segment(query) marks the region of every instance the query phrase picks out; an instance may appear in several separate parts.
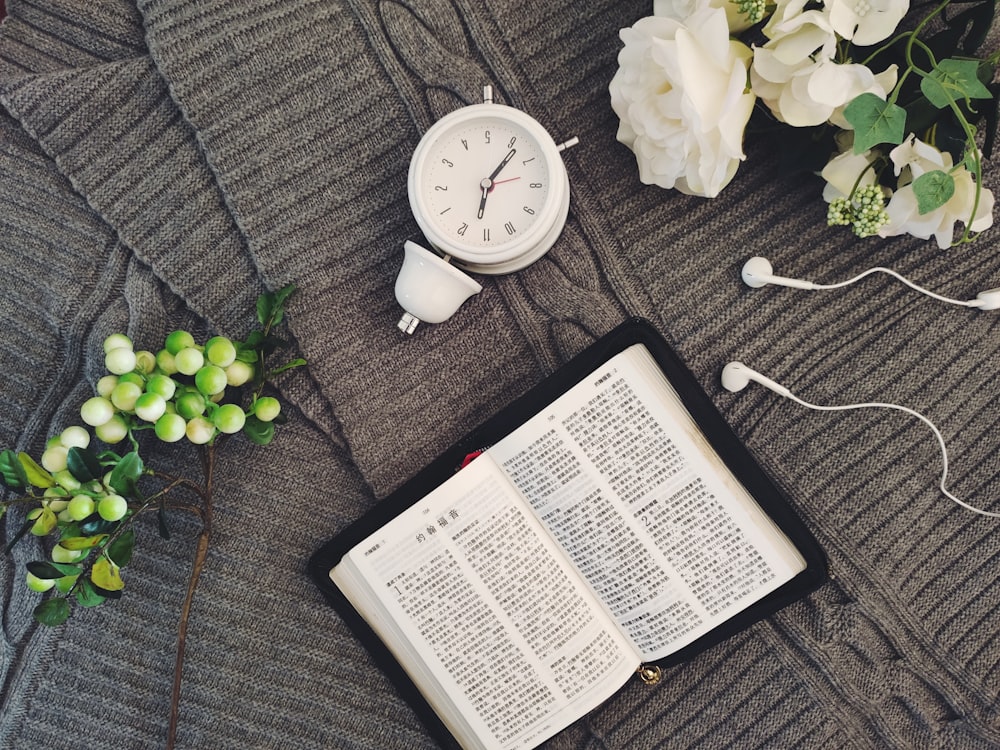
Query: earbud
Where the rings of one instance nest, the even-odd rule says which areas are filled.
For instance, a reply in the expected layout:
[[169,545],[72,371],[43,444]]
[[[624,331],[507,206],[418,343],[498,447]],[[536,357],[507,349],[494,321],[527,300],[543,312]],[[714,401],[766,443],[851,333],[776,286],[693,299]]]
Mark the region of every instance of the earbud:
[[1000,287],[980,292],[974,300],[963,301],[942,296],[921,287],[891,269],[880,267],[872,268],[846,281],[828,284],[823,284],[775,275],[770,261],[762,257],[751,257],[744,265],[741,272],[742,281],[752,288],[760,288],[769,284],[807,290],[826,290],[840,288],[854,283],[874,273],[883,273],[893,277],[915,290],[939,301],[966,307],[973,307],[983,310],[992,310],[1000,308]]
[[398,324],[399,329],[411,335],[420,322],[439,323],[450,318],[467,299],[482,290],[482,286],[446,260],[411,241],[404,242],[404,260],[395,285],[395,297],[405,312]]
[[773,266],[769,260],[760,256],[750,258],[743,266],[741,274],[744,283],[753,288],[759,288],[771,284],[809,290],[820,288],[815,283],[773,275]]
[[916,417],[930,428],[941,450],[943,466],[939,486],[942,494],[967,510],[989,517],[1000,518],[1000,512],[988,511],[973,506],[954,496],[946,487],[948,471],[948,457],[946,445],[940,431],[927,417],[910,408],[890,403],[872,402],[838,405],[819,405],[808,402],[795,395],[787,388],[738,361],[732,361],[725,365],[721,374],[721,381],[724,388],[731,392],[742,391],[752,380],[766,388],[807,408],[818,411],[843,411],[867,408],[874,408],[895,410]]
[[746,388],[750,381],[756,382],[786,398],[791,397],[791,392],[785,387],[750,368],[738,361],[734,361],[727,364],[723,369],[721,376],[721,380],[723,387],[731,392],[737,392]]

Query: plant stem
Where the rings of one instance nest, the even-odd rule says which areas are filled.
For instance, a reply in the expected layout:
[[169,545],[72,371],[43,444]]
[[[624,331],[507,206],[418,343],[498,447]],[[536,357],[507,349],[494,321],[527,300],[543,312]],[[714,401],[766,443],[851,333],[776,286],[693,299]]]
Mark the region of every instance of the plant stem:
[[180,695],[188,622],[194,595],[207,555],[212,528],[212,510],[213,482],[215,459],[215,444],[206,446],[202,453],[202,460],[205,483],[203,489],[204,508],[201,516],[203,524],[198,540],[190,578],[178,625],[177,641],[167,742],[167,750],[173,750],[175,744],[178,721]]

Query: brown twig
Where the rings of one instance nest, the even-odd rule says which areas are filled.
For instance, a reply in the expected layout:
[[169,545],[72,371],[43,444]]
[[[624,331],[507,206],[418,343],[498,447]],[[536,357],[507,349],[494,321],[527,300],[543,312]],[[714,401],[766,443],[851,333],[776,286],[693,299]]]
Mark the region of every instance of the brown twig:
[[167,750],[172,750],[175,744],[178,721],[180,695],[188,621],[194,595],[207,555],[212,527],[212,507],[213,479],[215,459],[215,444],[206,447],[202,454],[202,459],[205,482],[202,495],[204,502],[202,517],[202,530],[199,536],[190,578],[179,621],[171,701],[170,717],[167,741]]

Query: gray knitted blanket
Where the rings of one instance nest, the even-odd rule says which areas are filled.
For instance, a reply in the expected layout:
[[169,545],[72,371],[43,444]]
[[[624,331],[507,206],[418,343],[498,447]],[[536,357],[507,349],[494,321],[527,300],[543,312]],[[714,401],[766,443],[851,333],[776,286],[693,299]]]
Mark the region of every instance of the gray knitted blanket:
[[[616,69],[618,30],[650,12],[649,0],[524,3],[459,0],[200,0],[11,0],[0,34],[0,445],[36,452],[50,434],[71,422],[101,368],[100,341],[114,330],[151,343],[176,327],[242,336],[259,292],[296,283],[285,332],[310,365],[280,382],[290,420],[267,449],[232,440],[218,464],[215,534],[190,621],[177,745],[186,748],[409,748],[433,746],[419,722],[308,580],[304,567],[311,553],[459,437],[629,315],[643,315],[664,333],[762,464],[781,483],[829,556],[832,580],[811,596],[669,673],[656,688],[636,684],[548,743],[549,748],[983,748],[1000,746],[1000,522],[963,511],[939,493],[940,454],[926,426],[902,414],[865,411],[816,415],[757,387],[733,396],[719,386],[720,367],[738,357],[816,402],[891,401],[918,409],[940,425],[950,449],[949,487],[973,503],[1000,509],[1000,441],[997,430],[1000,316],[938,304],[880,276],[836,293],[747,288],[738,279],[745,258],[764,253],[787,275],[838,280],[877,264],[894,268],[945,295],[966,298],[1000,283],[1000,229],[968,248],[945,251],[918,239],[852,241],[844,229],[828,227],[817,181],[782,176],[769,149],[750,138],[748,160],[722,196],[711,201],[640,185],[632,153],[617,143],[607,87]],[[23,563],[40,553],[33,537],[1,560],[0,748],[157,748],[166,736],[176,628],[199,527],[180,517],[169,542],[144,526],[122,601],[75,615],[54,631],[32,624],[37,596],[23,587]],[[447,323],[402,336],[392,290],[404,240],[419,238],[406,198],[406,167],[419,136],[436,118],[477,97],[492,82],[498,100],[528,110],[560,140],[578,135],[581,144],[565,154],[573,193],[568,225],[552,252],[520,274],[481,279],[486,288]],[[165,457],[177,470],[195,459],[182,445]],[[14,512],[0,522],[7,539],[21,522]]]

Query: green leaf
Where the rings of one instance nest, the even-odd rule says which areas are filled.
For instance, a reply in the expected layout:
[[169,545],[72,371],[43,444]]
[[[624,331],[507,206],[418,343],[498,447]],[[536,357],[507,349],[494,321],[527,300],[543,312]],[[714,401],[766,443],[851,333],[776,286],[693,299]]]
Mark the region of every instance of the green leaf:
[[31,561],[26,564],[27,570],[40,579],[57,579],[62,577],[79,575],[83,571],[78,565],[66,563],[60,563],[45,561]]
[[98,479],[104,475],[98,456],[91,450],[74,446],[69,449],[67,457],[67,468],[74,477],[84,483]]
[[978,78],[978,62],[974,60],[960,60],[951,58],[941,61],[931,72],[929,77],[924,77],[921,81],[920,88],[925,97],[935,106],[940,109],[947,107],[952,103],[972,99],[989,99],[993,95]]
[[854,129],[854,153],[859,154],[877,145],[885,143],[896,145],[900,144],[905,136],[906,118],[906,111],[898,105],[886,102],[873,93],[864,93],[853,99],[844,110],[844,116]]
[[109,591],[121,591],[124,587],[124,581],[121,579],[118,566],[111,561],[105,556],[101,556],[94,564],[92,568],[90,577],[93,584],[102,589]]
[[107,547],[106,554],[119,568],[124,567],[130,562],[133,552],[136,538],[134,531],[130,528],[124,532],[113,542]]
[[70,614],[70,605],[68,600],[62,596],[45,600],[36,607],[33,612],[34,619],[41,624],[46,626],[55,627],[64,623],[68,618]]
[[918,211],[921,215],[929,213],[944,205],[954,195],[955,189],[954,179],[948,174],[940,170],[934,170],[923,174],[913,181],[912,185],[918,205]]
[[284,365],[272,370],[268,373],[268,379],[276,375],[289,370],[306,365],[307,363],[304,358],[297,358],[292,360]]
[[49,472],[47,471],[37,463],[25,452],[21,452],[16,455],[23,468],[28,481],[32,485],[42,489],[46,489],[55,485],[55,481]]
[[247,417],[243,430],[247,437],[254,443],[258,445],[267,445],[273,440],[274,430],[274,426],[273,422],[264,422],[252,415]]
[[118,522],[108,521],[95,512],[80,522],[79,523],[79,530],[82,535],[89,536],[100,534],[108,535],[117,526]]
[[27,488],[28,484],[28,479],[15,451],[7,449],[0,452],[0,473],[6,486],[12,489],[18,490]]
[[108,483],[117,492],[122,495],[132,494],[135,484],[142,475],[144,470],[144,465],[141,458],[137,452],[134,451],[123,456],[112,471]]
[[237,349],[236,359],[245,363],[252,364],[256,363],[259,357],[256,349],[240,346]]
[[76,590],[76,597],[77,601],[81,606],[88,607],[93,607],[99,605],[107,598],[100,593],[89,579],[81,579]]
[[265,325],[271,314],[272,310],[272,297],[270,294],[266,293],[259,296],[256,303],[256,309],[258,322],[262,325]]
[[49,507],[42,507],[40,512],[36,516],[36,511],[31,511],[28,518],[34,518],[36,522],[32,525],[31,532],[37,536],[45,536],[51,532],[56,528],[58,521],[56,514]]
[[295,284],[289,284],[276,292],[274,296],[276,304],[283,307],[285,302],[290,295],[294,292],[296,287]]
[[88,536],[72,537],[61,539],[59,544],[66,549],[71,550],[81,550],[90,549],[99,546],[109,537],[106,533],[93,536]]

